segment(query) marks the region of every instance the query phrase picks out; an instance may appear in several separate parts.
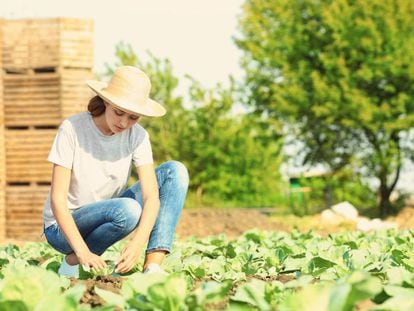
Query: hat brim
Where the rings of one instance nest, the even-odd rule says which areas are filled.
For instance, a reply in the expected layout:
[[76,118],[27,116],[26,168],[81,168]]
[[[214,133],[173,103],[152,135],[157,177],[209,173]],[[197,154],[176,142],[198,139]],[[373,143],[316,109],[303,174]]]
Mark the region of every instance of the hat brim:
[[149,98],[143,105],[139,106],[126,102],[110,93],[106,92],[105,89],[108,83],[95,80],[89,80],[85,82],[94,92],[104,100],[108,102],[119,109],[131,114],[150,117],[160,117],[166,115],[166,109],[160,104],[154,100]]

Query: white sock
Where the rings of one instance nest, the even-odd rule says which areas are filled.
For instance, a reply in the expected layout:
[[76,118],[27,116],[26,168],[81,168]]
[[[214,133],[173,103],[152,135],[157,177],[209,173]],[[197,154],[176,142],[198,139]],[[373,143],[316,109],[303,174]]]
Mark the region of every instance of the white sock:
[[159,273],[166,274],[166,272],[162,269],[160,265],[155,263],[152,263],[148,264],[144,271],[144,273]]
[[79,278],[79,266],[78,264],[74,265],[70,265],[66,260],[66,257],[64,257],[58,271],[59,274],[63,276]]

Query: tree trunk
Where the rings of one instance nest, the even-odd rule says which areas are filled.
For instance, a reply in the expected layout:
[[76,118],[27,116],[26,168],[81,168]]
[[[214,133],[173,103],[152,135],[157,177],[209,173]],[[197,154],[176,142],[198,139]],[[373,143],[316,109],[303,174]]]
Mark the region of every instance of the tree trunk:
[[[380,181],[379,192],[380,199],[379,206],[379,216],[382,218],[392,213],[392,205],[390,201],[390,196],[396,185],[399,179],[402,163],[401,146],[400,148],[399,141],[398,132],[391,133],[390,137],[390,141],[394,143],[394,147],[396,148],[397,152],[395,156],[392,156],[392,152],[390,152],[390,144],[384,155],[383,149],[377,139],[376,135],[369,130],[370,129],[365,128],[365,134],[375,150],[380,161],[380,169],[378,177]],[[390,166],[390,164],[392,168],[392,163],[396,163],[396,170],[395,175],[390,185],[388,185],[388,181]]]
[[379,205],[380,213],[380,217],[383,218],[391,213],[392,209],[391,203],[390,200],[390,196],[391,192],[389,188],[387,186],[385,181],[384,184],[382,180],[381,179],[380,192],[380,201]]
[[391,194],[393,190],[394,190],[399,178],[401,169],[401,161],[399,158],[396,173],[393,181],[390,186],[388,186],[387,181],[387,176],[384,172],[380,178],[380,189],[379,187],[380,201],[379,207],[380,209],[380,217],[383,218],[386,216],[391,214],[393,210],[392,209],[392,205],[390,199]]
[[201,205],[202,200],[203,190],[202,186],[198,186],[196,190],[196,193],[197,203]]

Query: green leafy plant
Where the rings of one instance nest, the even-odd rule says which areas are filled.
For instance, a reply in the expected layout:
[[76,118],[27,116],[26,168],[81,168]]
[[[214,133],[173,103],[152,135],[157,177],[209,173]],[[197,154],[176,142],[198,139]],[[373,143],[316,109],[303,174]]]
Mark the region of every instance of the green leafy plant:
[[[349,232],[338,233],[323,237],[313,232],[293,231],[289,233],[252,230],[244,233],[231,242],[223,235],[207,237],[202,239],[193,238],[186,241],[176,241],[172,252],[165,262],[165,269],[171,274],[143,274],[137,271],[122,276],[122,287],[118,294],[95,286],[94,292],[106,302],[96,310],[112,310],[117,307],[126,310],[212,310],[216,308],[230,310],[305,310],[350,311],[368,305],[370,310],[412,310],[414,281],[414,256],[412,250],[414,231],[408,230],[403,231]],[[47,269],[60,255],[45,243],[29,243],[21,249],[11,245],[0,247],[0,310],[44,310],[53,305],[55,310],[84,310],[89,307],[78,303],[86,288],[81,279],[73,288],[69,279],[60,276],[52,269]],[[96,279],[96,275],[105,275],[113,272],[113,259],[121,246],[115,245],[104,254],[109,265],[108,271],[84,271],[83,279]],[[44,257],[51,261],[42,263],[37,256],[40,248]]]

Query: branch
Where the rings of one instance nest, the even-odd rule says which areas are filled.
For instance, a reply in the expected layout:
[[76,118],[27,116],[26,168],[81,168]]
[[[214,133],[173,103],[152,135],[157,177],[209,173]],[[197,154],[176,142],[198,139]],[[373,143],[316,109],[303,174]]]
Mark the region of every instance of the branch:
[[375,135],[365,126],[362,126],[362,128],[367,137],[368,141],[372,144],[374,148],[378,153],[381,159],[383,158],[382,155],[381,151],[381,147],[379,145]]
[[397,147],[398,155],[397,163],[398,163],[397,167],[397,171],[394,180],[389,189],[391,193],[395,187],[398,181],[402,165],[401,156],[401,149],[399,143],[399,139],[395,132],[391,136],[396,143]]

